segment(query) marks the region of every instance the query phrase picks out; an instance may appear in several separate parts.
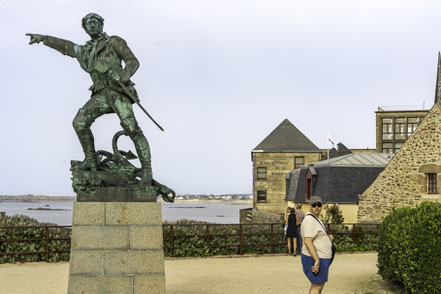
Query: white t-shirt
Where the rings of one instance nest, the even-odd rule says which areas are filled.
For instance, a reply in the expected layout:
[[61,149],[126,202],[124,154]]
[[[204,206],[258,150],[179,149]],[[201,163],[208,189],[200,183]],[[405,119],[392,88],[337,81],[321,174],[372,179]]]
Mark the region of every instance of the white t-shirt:
[[[323,224],[319,218],[320,224],[317,220],[309,211],[305,217],[302,223],[301,228],[301,237],[304,238],[309,237],[313,238],[313,244],[317,252],[319,258],[331,259],[332,255],[332,243],[329,238],[324,228],[321,224]],[[302,250],[302,254],[309,256],[311,256],[304,242],[303,243]]]

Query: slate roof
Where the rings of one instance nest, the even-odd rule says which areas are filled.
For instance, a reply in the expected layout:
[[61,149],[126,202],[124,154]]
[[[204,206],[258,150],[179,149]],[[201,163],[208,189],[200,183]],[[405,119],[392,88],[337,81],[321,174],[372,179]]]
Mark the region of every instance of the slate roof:
[[351,203],[358,204],[358,195],[362,194],[373,182],[386,166],[391,157],[386,154],[378,153],[355,153],[315,163],[290,172],[287,176],[289,180],[287,187],[287,192],[285,200],[303,203],[307,202],[305,194],[306,192],[306,182],[305,177],[307,170],[313,168],[316,174],[313,180],[312,187],[312,195],[320,196],[325,203]]
[[311,165],[316,166],[323,166],[327,165],[334,166],[340,166],[375,167],[375,166],[384,167],[388,164],[393,155],[389,154],[381,153],[354,153],[332,158],[329,160],[325,160],[317,162]]
[[285,152],[321,152],[321,150],[313,143],[298,129],[287,119],[286,119],[278,126],[259,144],[251,151],[260,151]]

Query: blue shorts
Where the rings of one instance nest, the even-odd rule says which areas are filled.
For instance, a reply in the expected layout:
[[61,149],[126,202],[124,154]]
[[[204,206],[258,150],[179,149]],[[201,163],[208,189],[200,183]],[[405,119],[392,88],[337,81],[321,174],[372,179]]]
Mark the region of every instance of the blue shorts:
[[303,270],[305,274],[311,283],[315,283],[319,284],[324,283],[328,281],[328,272],[331,261],[331,259],[324,259],[320,258],[320,264],[319,271],[316,275],[312,271],[312,267],[314,266],[315,262],[313,258],[309,256],[302,254],[301,257],[301,261],[303,266]]

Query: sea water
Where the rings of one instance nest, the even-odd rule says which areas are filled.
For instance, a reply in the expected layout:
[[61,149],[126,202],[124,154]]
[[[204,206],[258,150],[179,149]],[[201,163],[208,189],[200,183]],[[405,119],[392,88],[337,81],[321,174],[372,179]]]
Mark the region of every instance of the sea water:
[[[253,206],[251,205],[222,203],[196,202],[187,203],[183,202],[175,203],[162,202],[162,217],[163,221],[174,221],[182,219],[187,219],[210,222],[217,223],[230,224],[239,223],[239,213],[241,209],[250,208]],[[60,225],[72,225],[72,219],[73,202],[0,202],[0,212],[5,212],[9,216],[17,214],[26,215],[39,221],[53,223]],[[28,208],[49,208],[55,210],[28,210]]]

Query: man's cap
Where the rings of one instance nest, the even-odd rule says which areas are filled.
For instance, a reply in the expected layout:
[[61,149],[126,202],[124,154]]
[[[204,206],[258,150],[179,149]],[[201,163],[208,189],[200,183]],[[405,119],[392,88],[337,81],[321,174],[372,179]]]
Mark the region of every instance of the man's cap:
[[312,204],[316,203],[318,202],[323,203],[320,197],[318,196],[312,196],[310,199],[309,203]]

